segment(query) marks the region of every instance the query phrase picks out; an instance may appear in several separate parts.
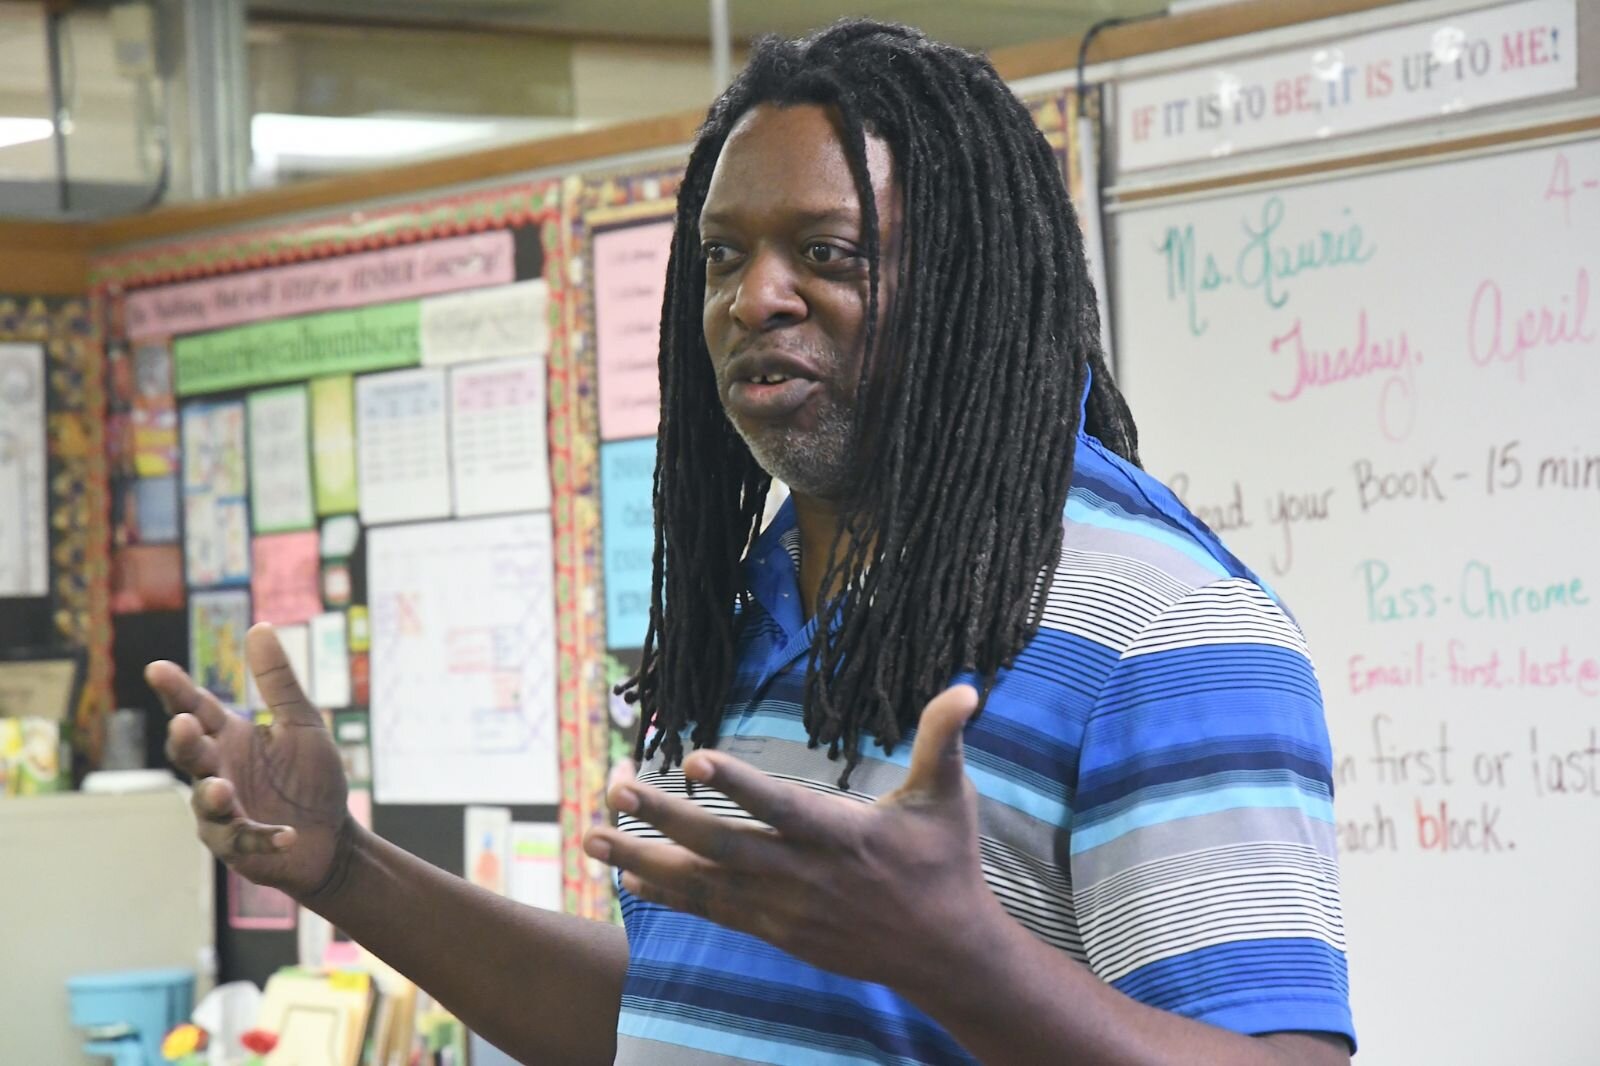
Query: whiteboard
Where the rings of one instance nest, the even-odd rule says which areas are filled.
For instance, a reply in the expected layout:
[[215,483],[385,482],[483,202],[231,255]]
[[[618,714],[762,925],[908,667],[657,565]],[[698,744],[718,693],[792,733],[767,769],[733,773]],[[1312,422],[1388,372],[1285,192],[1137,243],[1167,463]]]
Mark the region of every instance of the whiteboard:
[[1363,1066],[1532,1062],[1547,1066],[1600,1062],[1600,914],[1600,346],[1600,141],[1584,141],[1302,186],[1126,211],[1116,221],[1115,301],[1121,379],[1140,428],[1144,461],[1285,599],[1307,633],[1323,686],[1333,747],[1353,1004]]

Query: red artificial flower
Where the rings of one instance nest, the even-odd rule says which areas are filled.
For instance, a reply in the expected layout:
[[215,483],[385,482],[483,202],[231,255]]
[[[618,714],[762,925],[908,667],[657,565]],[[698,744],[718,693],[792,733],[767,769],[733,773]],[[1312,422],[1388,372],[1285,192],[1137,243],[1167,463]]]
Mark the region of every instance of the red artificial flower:
[[243,1034],[240,1039],[245,1048],[255,1054],[262,1055],[268,1054],[276,1047],[278,1040],[276,1035],[268,1031],[260,1029],[253,1029]]

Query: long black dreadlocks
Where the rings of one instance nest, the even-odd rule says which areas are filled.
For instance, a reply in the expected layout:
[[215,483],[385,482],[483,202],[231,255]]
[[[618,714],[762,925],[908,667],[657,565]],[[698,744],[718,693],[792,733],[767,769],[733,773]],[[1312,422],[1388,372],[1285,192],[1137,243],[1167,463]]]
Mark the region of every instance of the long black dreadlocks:
[[[738,608],[750,603],[739,563],[757,534],[770,481],[722,411],[701,320],[706,277],[699,249],[699,217],[723,143],[740,117],[757,104],[825,106],[834,113],[860,200],[869,281],[862,402],[857,407],[857,440],[869,440],[821,588],[833,593],[817,612],[837,625],[818,625],[807,676],[805,723],[812,743],[846,759],[841,788],[860,757],[864,734],[891,748],[914,723],[923,705],[963,670],[977,674],[984,692],[1037,629],[1059,550],[1080,404],[1087,386],[1086,430],[1136,464],[1136,430],[1100,351],[1098,314],[1078,225],[1053,153],[1027,111],[986,60],[900,26],[852,19],[802,40],[764,39],[755,46],[746,68],[714,105],[696,140],[680,190],[661,327],[660,368],[662,411],[654,487],[655,539],[652,605],[641,670],[621,690],[642,705],[636,757],[681,761],[685,728],[694,747],[714,745],[735,666]],[[903,194],[904,234],[896,299],[884,338],[876,337],[881,248],[865,152],[868,133],[886,141]]]

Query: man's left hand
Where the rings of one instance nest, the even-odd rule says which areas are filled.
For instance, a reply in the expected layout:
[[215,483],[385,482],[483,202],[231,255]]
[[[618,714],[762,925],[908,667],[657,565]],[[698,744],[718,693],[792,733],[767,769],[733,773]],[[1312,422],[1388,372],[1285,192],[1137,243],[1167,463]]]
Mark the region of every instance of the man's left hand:
[[926,705],[916,731],[907,778],[899,788],[870,803],[782,782],[723,752],[700,750],[684,758],[684,777],[721,792],[764,825],[723,817],[636,780],[631,764],[618,765],[606,793],[612,809],[654,825],[669,840],[647,840],[609,827],[592,830],[585,839],[586,853],[621,869],[623,887],[637,897],[700,916],[760,938],[821,969],[914,993],[923,983],[953,976],[933,959],[953,960],[982,949],[987,922],[1005,915],[983,879],[979,854],[976,790],[964,772],[962,730],[978,705],[977,691],[965,685],[949,688]]

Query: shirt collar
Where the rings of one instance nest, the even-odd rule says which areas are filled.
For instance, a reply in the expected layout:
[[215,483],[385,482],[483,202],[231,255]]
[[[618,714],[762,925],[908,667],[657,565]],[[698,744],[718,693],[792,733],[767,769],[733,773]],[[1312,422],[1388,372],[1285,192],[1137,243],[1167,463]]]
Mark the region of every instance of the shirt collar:
[[746,586],[756,601],[789,636],[797,635],[806,628],[803,606],[799,588],[799,531],[793,497],[783,503],[766,529],[758,536],[744,562]]

